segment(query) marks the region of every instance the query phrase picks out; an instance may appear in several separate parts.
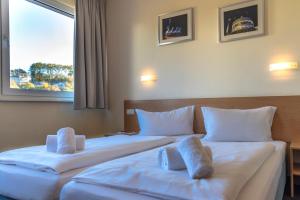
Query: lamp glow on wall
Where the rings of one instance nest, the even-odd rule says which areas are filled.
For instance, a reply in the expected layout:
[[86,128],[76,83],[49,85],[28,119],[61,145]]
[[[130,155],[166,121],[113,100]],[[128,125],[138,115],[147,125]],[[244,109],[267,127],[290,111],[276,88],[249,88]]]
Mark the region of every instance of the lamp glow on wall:
[[298,62],[282,62],[280,63],[276,63],[270,64],[269,69],[271,71],[278,71],[293,70],[298,69]]
[[151,74],[144,74],[146,75],[142,75],[140,79],[140,80],[142,83],[146,83],[153,82],[157,80],[157,77],[155,75]]
[[156,80],[157,82],[157,76],[153,74],[155,73],[149,73],[150,72],[146,73],[145,72],[142,76],[141,74],[140,80],[143,86],[147,88],[153,88],[155,85]]

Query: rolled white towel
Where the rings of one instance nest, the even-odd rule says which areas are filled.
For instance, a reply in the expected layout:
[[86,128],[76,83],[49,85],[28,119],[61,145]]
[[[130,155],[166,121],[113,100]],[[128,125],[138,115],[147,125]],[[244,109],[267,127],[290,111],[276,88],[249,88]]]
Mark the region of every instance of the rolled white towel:
[[85,144],[86,136],[84,135],[76,135],[76,150],[79,151],[83,151],[85,148]]
[[208,156],[211,161],[212,164],[213,161],[213,157],[211,148],[208,146],[203,146],[204,149],[208,155]]
[[76,145],[75,132],[73,128],[66,127],[68,128],[63,128],[58,130],[57,135],[57,153],[64,154],[70,154],[75,153],[76,149]]
[[180,142],[180,143],[177,148],[181,155],[184,161],[187,168],[187,170],[191,178],[195,179],[206,178],[211,176],[213,172],[212,160],[209,157],[208,153],[205,151],[199,138],[195,137],[190,137]]
[[[186,166],[184,161],[180,153],[177,149],[176,147],[166,147],[161,149],[160,149],[158,157],[159,166],[163,169],[166,170],[182,170],[186,169]],[[209,146],[203,146],[204,150],[206,151],[208,155],[210,160],[212,161],[212,152]]]
[[185,163],[184,162],[179,152],[178,152],[176,147],[167,147],[160,149],[158,159],[159,157],[159,164],[162,169],[167,170],[181,170],[186,169]]
[[[46,147],[48,152],[51,152],[56,153],[57,151],[57,135],[48,135],[46,141]],[[75,135],[76,141],[76,151],[83,151],[85,148],[85,144],[86,136],[84,135]]]
[[50,152],[56,153],[57,151],[57,136],[55,135],[47,135],[46,144],[47,151]]

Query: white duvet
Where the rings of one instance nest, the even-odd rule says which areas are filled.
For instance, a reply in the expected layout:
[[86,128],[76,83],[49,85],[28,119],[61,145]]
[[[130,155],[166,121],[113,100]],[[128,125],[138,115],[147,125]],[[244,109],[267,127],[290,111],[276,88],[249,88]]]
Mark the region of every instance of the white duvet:
[[[74,181],[89,184],[98,185],[150,196],[162,199],[170,199],[174,200],[178,199],[225,200],[235,200],[241,189],[260,167],[264,162],[273,152],[275,148],[272,143],[254,142],[250,143],[246,142],[242,143],[214,143],[208,142],[203,144],[211,147],[213,154],[213,162],[214,172],[213,177],[208,179],[194,180],[190,179],[186,171],[165,171],[159,168],[157,158],[159,148],[112,161],[92,167],[73,178]],[[170,146],[177,145],[172,143]]]
[[31,147],[13,150],[0,153],[0,164],[13,165],[28,168],[35,170],[49,172],[49,173],[58,174],[75,169],[91,166],[100,163],[124,156],[150,149],[174,142],[174,138],[154,136],[133,136],[119,135],[115,136],[102,138],[92,139],[86,141],[86,147],[84,151],[81,151],[74,154],[60,154],[47,152],[45,146],[41,146]]

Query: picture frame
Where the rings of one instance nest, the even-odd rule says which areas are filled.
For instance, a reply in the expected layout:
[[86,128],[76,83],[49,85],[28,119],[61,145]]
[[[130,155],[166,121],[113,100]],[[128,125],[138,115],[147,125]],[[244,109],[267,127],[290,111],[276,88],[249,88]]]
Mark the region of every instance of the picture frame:
[[164,14],[158,16],[158,46],[172,44],[186,41],[190,41],[194,39],[194,31],[193,12],[193,8],[189,8],[187,9],[181,10]]
[[230,41],[243,39],[265,35],[265,17],[264,10],[265,4],[264,0],[249,0],[219,8],[219,42],[226,42]]

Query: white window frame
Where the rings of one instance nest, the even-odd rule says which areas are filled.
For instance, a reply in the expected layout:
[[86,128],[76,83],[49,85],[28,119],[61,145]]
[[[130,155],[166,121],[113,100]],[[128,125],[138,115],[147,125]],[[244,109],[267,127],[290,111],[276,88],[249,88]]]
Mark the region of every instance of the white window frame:
[[[1,38],[0,43],[0,74],[0,86],[1,88],[0,101],[48,101],[69,102],[73,102],[74,94],[71,92],[59,92],[36,90],[26,90],[14,89],[10,88],[10,60],[9,53],[10,55],[9,40],[9,0],[0,0],[0,9],[1,13],[0,18],[0,34]],[[25,0],[38,5],[59,13],[70,17],[74,18],[74,9],[58,2],[54,0]]]

